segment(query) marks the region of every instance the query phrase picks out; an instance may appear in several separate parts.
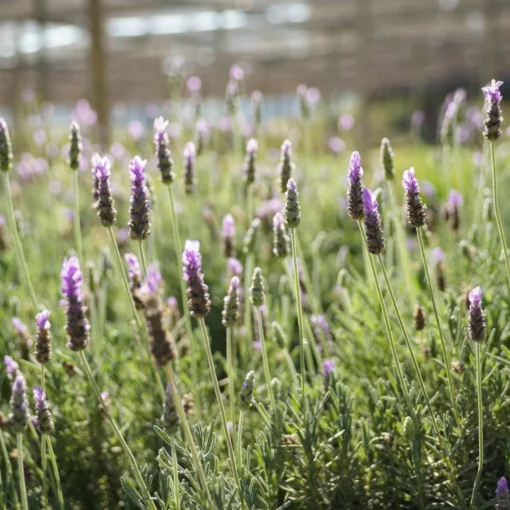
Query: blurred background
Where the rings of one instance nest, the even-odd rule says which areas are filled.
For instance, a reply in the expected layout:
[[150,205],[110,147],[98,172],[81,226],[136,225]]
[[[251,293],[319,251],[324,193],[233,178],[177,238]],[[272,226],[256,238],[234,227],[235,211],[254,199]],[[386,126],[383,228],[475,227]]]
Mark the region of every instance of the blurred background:
[[493,77],[503,80],[510,75],[510,0],[165,0],[0,0],[0,111],[15,124],[25,102],[34,100],[52,105],[53,119],[68,122],[71,111],[96,122],[105,143],[111,124],[147,113],[148,118],[172,109],[178,97],[201,95],[201,116],[209,120],[222,116],[229,73],[234,64],[243,71],[245,92],[243,108],[249,108],[249,94],[258,88],[264,95],[265,118],[297,116],[296,90],[299,84],[307,84],[309,102],[321,102],[332,114],[354,114],[360,141],[380,137],[378,117],[368,118],[381,107],[390,110],[394,131],[409,129],[410,118],[423,123],[423,136],[434,136],[439,108],[446,94],[459,87],[481,97],[478,89]]

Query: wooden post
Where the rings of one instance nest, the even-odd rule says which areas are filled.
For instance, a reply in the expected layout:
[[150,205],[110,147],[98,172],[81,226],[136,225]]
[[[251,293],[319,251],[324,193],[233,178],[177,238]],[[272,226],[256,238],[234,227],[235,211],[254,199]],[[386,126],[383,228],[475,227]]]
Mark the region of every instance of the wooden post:
[[106,57],[104,45],[103,13],[102,8],[102,0],[89,0],[89,25],[91,44],[91,55],[90,53],[92,75],[91,78],[92,91],[91,96],[91,103],[97,114],[99,141],[104,150],[108,143],[108,125],[109,121],[108,94],[106,80]]

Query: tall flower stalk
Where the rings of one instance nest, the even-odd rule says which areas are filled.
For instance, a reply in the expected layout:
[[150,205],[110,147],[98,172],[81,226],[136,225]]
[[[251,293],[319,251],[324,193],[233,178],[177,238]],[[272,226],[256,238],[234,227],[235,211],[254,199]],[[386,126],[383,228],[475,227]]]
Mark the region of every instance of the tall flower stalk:
[[504,82],[492,80],[491,84],[481,89],[485,95],[486,109],[486,114],[484,124],[484,136],[489,141],[491,157],[492,177],[492,189],[494,208],[494,213],[499,233],[509,288],[510,291],[510,264],[506,240],[500,212],[498,196],[496,161],[495,152],[495,143],[500,137],[502,133],[501,128],[501,124],[503,119],[500,105],[502,98],[499,88]]
[[476,500],[483,470],[484,456],[483,417],[482,375],[482,368],[481,345],[485,340],[486,336],[486,327],[485,314],[481,305],[482,297],[482,291],[480,287],[475,287],[469,294],[469,304],[468,333],[469,337],[475,344],[476,385],[477,394],[478,426],[478,438],[479,448],[478,467],[473,489],[470,505],[471,510],[476,509]]
[[82,150],[83,149],[81,139],[80,128],[77,122],[73,121],[70,126],[69,143],[69,152],[68,163],[73,172],[73,185],[74,207],[74,226],[75,246],[80,261],[82,265],[84,264],[83,253],[81,229],[80,207],[79,196],[79,169]]
[[16,221],[10,186],[9,173],[12,167],[13,161],[12,146],[7,125],[4,119],[0,117],[0,170],[2,171],[4,182],[4,190],[5,200],[7,207],[7,213],[10,231],[16,253],[16,257],[30,298],[33,309],[37,310],[38,304],[24,252]]
[[[173,163],[170,152],[168,135],[166,131],[168,124],[161,116],[154,121],[154,145],[163,184],[167,186],[169,197],[172,221],[173,242],[179,273],[183,274],[182,253],[183,247],[181,243],[179,228],[177,218],[172,184],[175,179],[175,173],[172,172]],[[181,296],[184,315],[186,333],[191,349],[191,374],[195,395],[196,412],[199,419],[201,415],[201,405],[198,369],[198,354],[196,345],[196,341],[193,335],[190,312],[186,292],[186,284],[184,280],[180,279]]]
[[426,223],[426,209],[420,196],[420,190],[419,183],[415,175],[414,168],[411,168],[403,173],[402,184],[406,193],[408,223],[416,229],[428,287],[436,323],[440,339],[443,360],[446,372],[453,413],[457,424],[459,424],[459,418],[450,367],[450,363],[439,315],[437,304],[426,256],[422,230]]

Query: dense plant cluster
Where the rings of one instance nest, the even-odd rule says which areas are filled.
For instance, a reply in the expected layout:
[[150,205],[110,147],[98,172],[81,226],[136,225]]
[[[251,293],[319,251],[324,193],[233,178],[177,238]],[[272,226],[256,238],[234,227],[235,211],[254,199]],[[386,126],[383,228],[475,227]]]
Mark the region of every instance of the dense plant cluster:
[[[439,147],[425,147],[416,140],[416,120],[412,132],[415,144],[382,142],[380,150],[346,156],[353,119],[344,114],[339,123],[346,140],[333,136],[325,143],[328,121],[304,85],[297,90],[301,119],[287,119],[284,125],[264,121],[262,94],[253,93],[249,138],[241,128],[247,114],[240,106],[245,85],[242,69],[234,66],[227,89],[227,118],[213,130],[200,117],[200,79],[188,83],[193,119],[153,119],[154,131],[145,137],[143,123],[130,123],[128,135],[111,130],[116,141],[108,149],[95,145],[95,126],[82,111],[81,126],[73,121],[63,155],[52,149],[63,142],[61,132],[35,103],[19,134],[0,119],[0,159],[3,213],[0,223],[0,343],[4,364],[0,374],[0,504],[3,508],[144,509],[319,509],[510,508],[507,478],[510,453],[510,369],[509,328],[510,268],[500,207],[509,212],[497,182],[510,160],[509,145],[502,130],[500,81],[484,87],[486,119],[469,112],[463,90],[450,95],[443,108]],[[43,156],[34,159],[26,150],[39,151]]]

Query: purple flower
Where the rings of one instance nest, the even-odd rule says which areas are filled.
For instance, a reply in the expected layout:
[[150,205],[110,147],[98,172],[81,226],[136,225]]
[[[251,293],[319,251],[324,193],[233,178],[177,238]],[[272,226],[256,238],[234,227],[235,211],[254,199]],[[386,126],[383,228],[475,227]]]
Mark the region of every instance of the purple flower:
[[244,78],[244,71],[241,66],[237,65],[239,64],[235,64],[230,68],[230,72],[229,74],[231,79],[239,82],[243,80]]
[[163,281],[162,276],[159,269],[159,265],[157,263],[153,263],[148,266],[147,272],[147,276],[145,281],[145,285],[149,293],[154,295],[158,293],[161,287],[162,281]]
[[335,154],[339,154],[345,150],[345,142],[340,138],[336,136],[333,136],[329,138],[328,145],[329,149]]
[[72,351],[77,351],[85,349],[89,341],[89,334],[90,326],[86,314],[86,308],[83,304],[83,299],[82,284],[83,278],[78,259],[75,255],[64,260],[61,275],[61,291],[67,306],[67,318],[66,331],[69,337],[69,341],[67,345]]
[[482,298],[483,295],[482,290],[480,286],[476,287],[470,291],[469,296],[470,308],[478,308],[480,305]]
[[349,165],[348,174],[348,178],[351,183],[360,179],[363,175],[363,170],[361,166],[361,161],[360,154],[356,151],[354,151],[351,156]]
[[47,310],[44,310],[36,315],[36,324],[39,329],[42,329],[49,330],[51,325],[49,319],[50,314],[51,312]]
[[435,263],[438,264],[444,262],[445,258],[445,255],[443,251],[440,247],[437,247],[432,250],[432,257]]
[[411,122],[413,126],[421,126],[423,123],[425,119],[425,115],[423,111],[419,110],[418,110],[414,112],[413,113],[411,117]]
[[20,373],[18,373],[12,385],[12,390],[10,404],[11,412],[9,416],[9,422],[14,433],[23,433],[29,423],[30,415],[26,393],[26,384],[24,376]]
[[361,161],[360,154],[356,151],[352,153],[349,164],[348,173],[347,207],[349,217],[353,220],[358,221],[362,219],[364,214],[363,201],[363,188],[361,180],[363,174],[363,170],[361,166]]
[[292,154],[292,143],[289,141],[291,140],[286,139],[283,143],[281,147],[281,150],[282,158],[286,157],[290,157]]
[[144,128],[143,124],[139,121],[138,120],[134,120],[129,123],[128,127],[128,131],[130,136],[135,142],[139,142],[140,141],[142,137],[144,132]]
[[202,82],[200,78],[196,76],[192,76],[187,79],[186,86],[189,93],[193,95],[200,93],[202,86]]
[[323,363],[323,369],[322,373],[325,378],[329,378],[332,373],[334,373],[335,369],[335,364],[333,360],[329,359],[325,359]]
[[194,189],[195,179],[195,161],[196,153],[195,144],[192,142],[188,142],[185,147],[183,152],[184,160],[184,180],[185,190],[187,194],[192,193]]
[[469,302],[468,331],[470,339],[477,342],[485,341],[485,335],[486,325],[485,314],[482,308],[481,303],[483,294],[481,288],[478,286],[471,290],[468,296]]
[[505,477],[501,477],[498,481],[496,491],[496,495],[498,499],[499,500],[503,500],[508,499],[510,495],[508,487],[508,483]]
[[385,241],[384,234],[382,229],[381,220],[375,193],[366,188],[363,191],[362,197],[365,220],[364,219],[366,238],[369,252],[376,255],[381,254],[385,248]]
[[412,167],[408,170],[404,171],[403,175],[402,184],[406,194],[407,210],[408,223],[414,227],[419,228],[424,226],[426,222],[426,218],[425,207],[420,196],[420,189],[418,181],[415,175],[414,168]]
[[256,139],[252,138],[247,142],[246,149],[246,151],[248,155],[252,155],[257,152],[258,152],[258,143]]
[[52,420],[52,416],[47,403],[45,390],[37,386],[33,388],[33,393],[35,402],[36,420],[37,428],[44,434],[51,434],[54,429],[54,425]]
[[317,338],[321,338],[323,336],[326,341],[331,341],[331,332],[328,324],[326,320],[323,315],[312,314],[311,321],[314,326],[314,333]]
[[19,366],[17,362],[10,356],[5,354],[4,358],[4,362],[8,378],[12,380],[13,379],[15,378],[19,370]]
[[243,265],[238,259],[234,257],[230,257],[227,261],[227,269],[229,274],[233,276],[236,276],[241,274],[243,270]]
[[141,268],[138,260],[136,256],[132,253],[125,253],[124,257],[128,265],[128,275],[130,280],[136,279],[140,279],[142,274]]
[[223,229],[223,237],[234,237],[235,235],[235,223],[234,219],[231,214],[227,214],[223,219],[222,223]]
[[402,183],[404,190],[408,193],[419,193],[420,191],[418,180],[415,176],[415,171],[413,167],[408,170],[404,171],[403,176]]
[[499,88],[503,85],[503,81],[497,81],[493,79],[490,84],[486,86],[481,89],[484,94],[485,98],[487,102],[495,104],[499,104],[502,100],[502,96]]
[[459,207],[463,205],[463,197],[461,193],[455,190],[451,190],[448,197],[448,205],[453,208],[455,208]]
[[364,210],[365,215],[371,215],[378,212],[378,203],[376,199],[376,194],[369,189],[365,188],[362,195]]
[[12,323],[14,327],[19,335],[24,336],[28,335],[28,329],[26,325],[22,322],[20,318],[16,317],[12,318]]
[[351,130],[354,127],[355,121],[354,117],[350,114],[344,114],[339,117],[338,124],[339,129],[349,131],[347,130]]
[[130,162],[129,168],[131,181],[130,218],[129,225],[131,238],[141,241],[147,238],[150,234],[150,226],[149,213],[150,215],[148,192],[146,185],[146,180],[145,169],[147,161],[142,159],[136,155]]
[[36,409],[37,409],[44,405],[46,401],[46,395],[45,391],[41,388],[37,386],[35,386],[33,390],[35,403],[36,403]]
[[95,193],[97,213],[103,226],[110,227],[115,224],[117,211],[114,206],[113,196],[110,182],[111,170],[110,172],[111,164],[108,158],[99,156],[99,154],[95,154],[92,158],[93,170],[92,169],[95,179]]
[[187,284],[187,293],[189,306],[192,314],[197,318],[203,318],[209,313],[211,304],[209,299],[208,288],[204,281],[204,276],[202,272],[200,245],[199,241],[186,240],[185,247],[182,258],[183,266],[183,278]]

